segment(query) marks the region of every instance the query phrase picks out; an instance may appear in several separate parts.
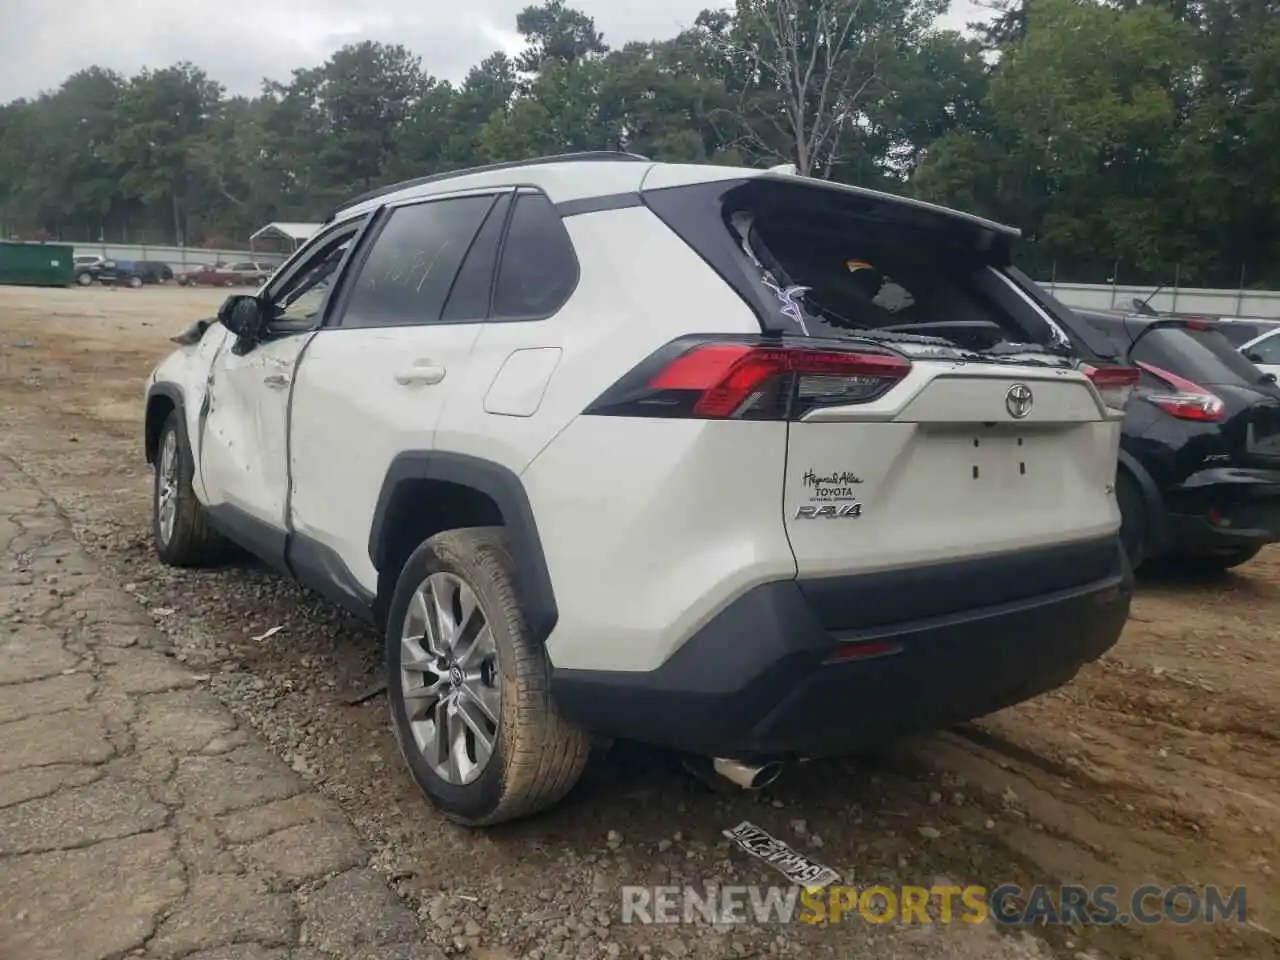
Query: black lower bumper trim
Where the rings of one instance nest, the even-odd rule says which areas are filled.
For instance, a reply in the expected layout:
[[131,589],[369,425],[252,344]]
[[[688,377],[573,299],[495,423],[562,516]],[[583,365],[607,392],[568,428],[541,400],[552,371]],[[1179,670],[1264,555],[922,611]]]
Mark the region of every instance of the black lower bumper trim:
[[1168,495],[1169,512],[1168,525],[1174,549],[1193,552],[1261,546],[1280,541],[1280,481],[1280,474],[1267,472],[1268,481],[1256,479],[1252,482],[1220,483],[1179,488]]
[[[649,672],[554,670],[553,691],[562,712],[595,733],[703,754],[748,760],[845,754],[872,747],[886,739],[966,721],[1032,697],[1069,681],[1083,664],[1098,658],[1117,641],[1129,613],[1133,576],[1116,543],[1110,574],[1039,596],[940,616],[901,618],[897,624],[834,634],[819,621],[800,582],[788,581],[760,585],[726,608],[657,669]],[[843,643],[891,640],[893,652],[870,659],[828,662]],[[829,579],[822,589],[836,589]]]

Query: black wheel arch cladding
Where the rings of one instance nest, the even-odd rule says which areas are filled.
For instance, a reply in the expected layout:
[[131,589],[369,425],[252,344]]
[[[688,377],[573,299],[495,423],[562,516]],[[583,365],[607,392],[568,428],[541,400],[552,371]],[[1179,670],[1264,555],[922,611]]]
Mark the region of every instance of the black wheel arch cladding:
[[516,590],[531,639],[540,644],[548,638],[558,619],[558,610],[533,511],[521,480],[513,471],[494,462],[461,454],[433,451],[405,451],[396,456],[389,467],[379,494],[371,527],[369,555],[381,578],[386,566],[393,561],[390,550],[398,513],[404,508],[399,502],[419,481],[437,481],[472,490],[489,498],[497,508],[506,531],[516,569]]
[[147,463],[153,463],[158,447],[161,433],[171,410],[177,410],[180,415],[180,439],[185,440],[185,409],[184,396],[181,388],[174,384],[166,382],[157,382],[148,389],[146,401],[144,431],[144,451]]
[[1143,501],[1145,512],[1144,518],[1146,547],[1150,555],[1168,549],[1170,536],[1163,498],[1157,484],[1149,472],[1138,459],[1122,448],[1118,453],[1117,482],[1122,474],[1127,473],[1133,481]]

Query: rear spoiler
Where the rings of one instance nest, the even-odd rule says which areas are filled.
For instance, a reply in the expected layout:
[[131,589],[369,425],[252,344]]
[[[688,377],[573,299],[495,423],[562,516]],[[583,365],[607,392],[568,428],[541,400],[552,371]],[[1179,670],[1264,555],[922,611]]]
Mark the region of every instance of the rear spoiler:
[[[1133,334],[1128,348],[1126,352],[1126,360],[1140,340],[1152,331],[1160,329],[1187,329],[1201,331],[1215,330],[1214,321],[1200,317],[1175,317],[1171,316],[1145,322],[1140,330]],[[1125,322],[1126,331],[1130,330],[1127,316]]]

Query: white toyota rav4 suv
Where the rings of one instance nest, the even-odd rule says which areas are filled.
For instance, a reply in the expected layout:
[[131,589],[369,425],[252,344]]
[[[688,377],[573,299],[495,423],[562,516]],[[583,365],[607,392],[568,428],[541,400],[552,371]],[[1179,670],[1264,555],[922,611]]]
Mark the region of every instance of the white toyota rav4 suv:
[[788,759],[848,754],[898,734],[965,721],[1057,687],[1115,643],[1128,614],[1132,577],[1120,551],[1114,485],[1120,422],[1135,370],[1100,363],[1083,349],[1069,312],[1010,265],[1015,229],[936,206],[778,171],[668,164],[614,152],[563,156],[423,178],[360,197],[340,209],[257,294],[233,296],[155,369],[146,387],[145,454],[155,469],[154,540],[161,559],[176,566],[212,563],[233,543],[384,627],[392,725],[417,784],[453,820],[478,826],[522,816],[558,801],[581,775],[593,737],[633,739],[676,749],[743,785],[761,785]]

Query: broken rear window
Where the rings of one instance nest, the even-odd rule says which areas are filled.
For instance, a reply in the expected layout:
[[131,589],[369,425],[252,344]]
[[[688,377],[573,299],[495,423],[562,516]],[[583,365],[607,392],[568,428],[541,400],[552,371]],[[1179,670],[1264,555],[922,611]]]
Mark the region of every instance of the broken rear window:
[[[981,352],[1070,352],[1064,334],[1032,305],[1000,271],[1008,258],[1008,241],[986,227],[950,213],[878,197],[846,193],[809,183],[760,178],[725,184],[670,188],[645,194],[650,206],[754,305],[766,328],[818,337],[863,338],[906,344],[934,344]],[[707,192],[714,191],[714,203],[706,203]]]

